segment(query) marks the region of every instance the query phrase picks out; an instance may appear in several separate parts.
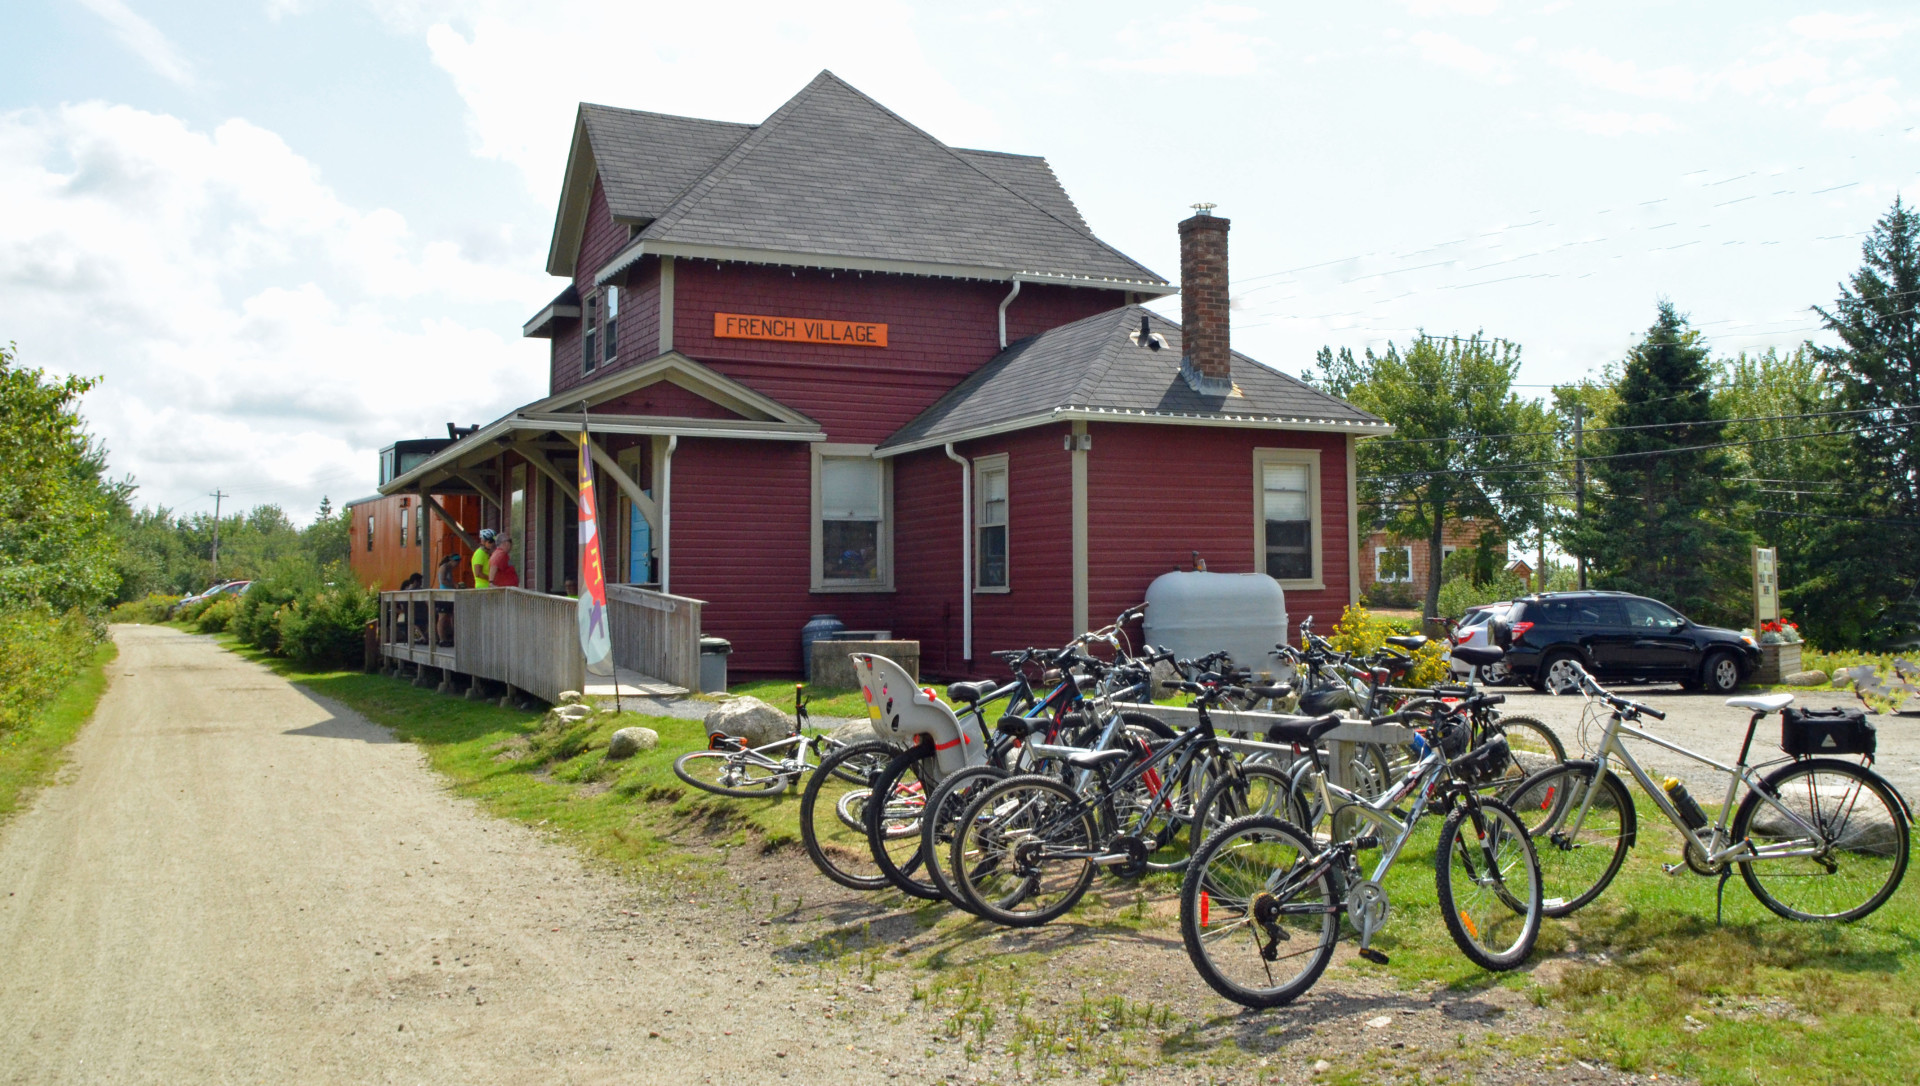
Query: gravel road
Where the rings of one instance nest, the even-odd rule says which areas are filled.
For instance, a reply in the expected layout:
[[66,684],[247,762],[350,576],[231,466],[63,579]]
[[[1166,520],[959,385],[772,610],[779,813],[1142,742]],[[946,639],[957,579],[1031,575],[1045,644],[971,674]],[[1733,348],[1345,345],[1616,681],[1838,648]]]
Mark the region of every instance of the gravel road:
[[[907,960],[1056,948],[1048,968],[1020,978],[1033,1004],[1071,1017],[1091,994],[1120,992],[1185,1017],[1187,1060],[1127,1068],[1131,1084],[1214,1081],[1213,1059],[1237,1048],[1259,1064],[1225,1071],[1227,1078],[1303,1084],[1362,1066],[1383,1081],[1470,1077],[1489,1084],[1639,1080],[1555,1053],[1564,1022],[1512,990],[1414,990],[1337,965],[1316,990],[1285,1011],[1245,1015],[1206,992],[1164,929],[1131,936],[1096,917],[1075,916],[1036,932],[930,927],[924,908],[831,887],[792,849],[768,854],[690,838],[683,846],[713,856],[711,873],[667,888],[603,873],[536,830],[489,817],[448,792],[414,747],[201,638],[159,627],[119,626],[109,689],[58,782],[0,831],[0,1083],[610,1083],[1098,1081],[1114,1072],[1100,1061],[1035,1066],[1009,1053],[1010,1024],[979,1046],[942,1036],[952,999],[915,997],[928,978]],[[1547,1049],[1461,1049],[1463,1030],[1544,1034]],[[842,941],[862,947],[859,968],[807,948]],[[1118,884],[1109,911],[1133,897]]]

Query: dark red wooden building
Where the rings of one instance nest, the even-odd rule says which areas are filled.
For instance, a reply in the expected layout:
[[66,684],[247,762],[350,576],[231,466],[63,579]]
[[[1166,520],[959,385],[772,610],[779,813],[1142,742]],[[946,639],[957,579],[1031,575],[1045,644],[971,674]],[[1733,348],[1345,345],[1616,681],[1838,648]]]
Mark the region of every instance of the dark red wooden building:
[[1292,615],[1335,614],[1356,596],[1352,448],[1357,437],[1388,432],[1381,420],[1229,350],[1225,219],[1202,213],[1182,222],[1182,324],[1140,306],[1178,288],[1095,237],[1043,158],[948,147],[825,71],[758,126],[581,105],[547,266],[568,284],[524,329],[551,342],[550,395],[483,426],[382,485],[382,493],[479,494],[481,522],[513,536],[524,586],[559,592],[577,568],[572,487],[582,418],[590,420],[609,578],[704,600],[704,630],[734,642],[733,674],[792,674],[800,668],[799,630],[816,613],[921,641],[924,669],[945,676],[988,670],[990,649],[1063,641],[1140,600],[1151,579],[1203,555],[1212,571],[1267,571],[1284,585]]

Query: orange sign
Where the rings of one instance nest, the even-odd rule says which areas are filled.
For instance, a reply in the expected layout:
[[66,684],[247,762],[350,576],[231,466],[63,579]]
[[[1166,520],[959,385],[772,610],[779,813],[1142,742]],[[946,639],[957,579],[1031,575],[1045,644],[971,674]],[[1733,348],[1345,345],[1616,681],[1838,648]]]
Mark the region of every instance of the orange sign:
[[718,338],[733,338],[886,348],[888,327],[886,323],[877,323],[737,314],[716,312],[714,316],[714,335]]

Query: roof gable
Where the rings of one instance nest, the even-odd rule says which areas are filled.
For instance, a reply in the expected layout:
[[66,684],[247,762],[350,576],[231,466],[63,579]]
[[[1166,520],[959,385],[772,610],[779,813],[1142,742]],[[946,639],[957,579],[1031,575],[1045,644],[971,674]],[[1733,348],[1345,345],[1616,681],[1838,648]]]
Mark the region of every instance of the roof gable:
[[[1388,425],[1364,411],[1235,351],[1233,393],[1225,396],[1199,394],[1181,374],[1182,341],[1179,325],[1141,306],[1125,306],[1063,325],[1011,345],[882,444],[882,452],[900,452],[1066,418],[1084,418],[1258,426],[1276,429],[1332,429],[1385,434]],[[1143,317],[1166,345],[1157,352],[1140,344],[1137,337]]]

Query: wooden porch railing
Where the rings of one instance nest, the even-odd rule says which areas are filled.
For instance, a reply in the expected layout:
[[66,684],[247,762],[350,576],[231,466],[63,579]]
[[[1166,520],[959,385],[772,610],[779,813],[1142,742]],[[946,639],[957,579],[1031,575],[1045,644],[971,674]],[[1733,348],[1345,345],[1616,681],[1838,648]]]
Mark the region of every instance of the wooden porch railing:
[[[512,686],[547,701],[555,701],[562,690],[585,690],[588,680],[579,644],[576,600],[515,588],[381,592],[379,635],[382,655]],[[616,668],[693,690],[698,688],[701,601],[623,585],[610,585],[608,605]]]

